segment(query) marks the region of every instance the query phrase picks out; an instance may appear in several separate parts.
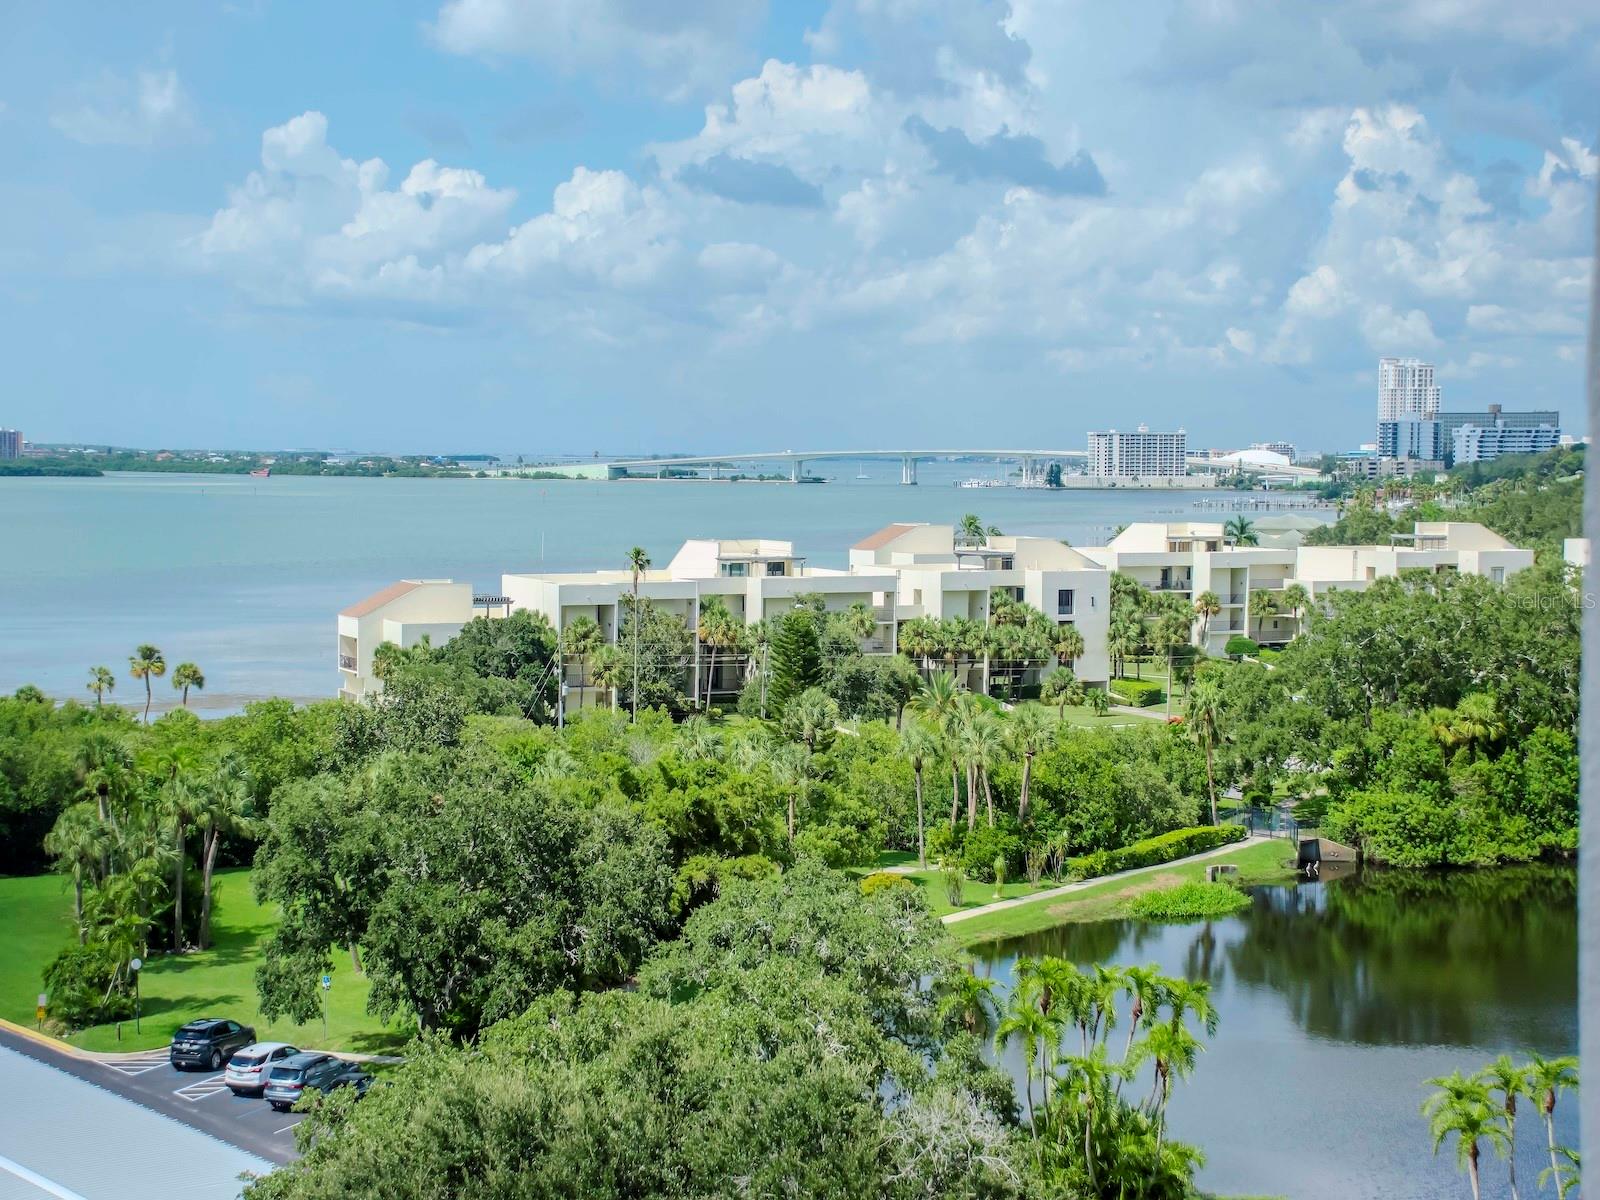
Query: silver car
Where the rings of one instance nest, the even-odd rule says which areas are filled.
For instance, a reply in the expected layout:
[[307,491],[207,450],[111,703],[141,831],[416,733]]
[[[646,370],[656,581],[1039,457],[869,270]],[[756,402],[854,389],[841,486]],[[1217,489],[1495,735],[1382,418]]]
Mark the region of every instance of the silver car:
[[295,1046],[276,1042],[258,1042],[240,1049],[228,1061],[224,1074],[224,1083],[237,1095],[248,1093],[259,1095],[263,1092],[272,1066],[299,1052]]

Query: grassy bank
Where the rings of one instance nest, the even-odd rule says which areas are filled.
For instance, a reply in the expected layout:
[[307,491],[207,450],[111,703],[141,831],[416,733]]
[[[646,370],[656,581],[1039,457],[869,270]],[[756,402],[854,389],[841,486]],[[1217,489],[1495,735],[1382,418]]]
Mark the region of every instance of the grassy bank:
[[[136,1034],[132,1021],[122,1024],[120,1041],[116,1025],[97,1026],[74,1033],[68,1040],[82,1048],[100,1051],[130,1051],[167,1045],[175,1028],[196,1016],[226,1016],[254,1026],[261,1038],[288,1041],[305,1048],[379,1052],[401,1046],[411,1031],[404,1024],[387,1028],[365,1012],[369,981],[353,972],[347,957],[334,956],[333,986],[327,994],[327,1038],[320,1020],[303,1025],[267,1021],[259,1011],[253,974],[274,921],[273,911],[253,899],[248,869],[218,872],[214,925],[215,945],[206,951],[179,956],[152,954],[141,977],[142,1031]],[[0,1017],[32,1027],[43,969],[72,936],[71,887],[58,875],[0,879],[0,910],[6,918],[0,929]]]
[[1285,840],[1243,846],[1200,862],[1153,868],[1135,876],[1092,883],[1078,891],[1050,899],[1043,899],[951,924],[947,928],[957,944],[964,946],[1024,934],[1066,923],[1105,919],[1123,915],[1127,902],[1137,894],[1204,879],[1205,867],[1227,863],[1239,867],[1238,879],[1244,884],[1282,882],[1294,878],[1293,870],[1284,865],[1293,850]]

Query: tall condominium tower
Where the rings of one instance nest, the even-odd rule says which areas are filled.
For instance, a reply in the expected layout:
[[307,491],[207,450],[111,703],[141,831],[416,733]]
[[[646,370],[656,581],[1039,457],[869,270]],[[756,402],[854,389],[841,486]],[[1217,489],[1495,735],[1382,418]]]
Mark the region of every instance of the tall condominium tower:
[[1385,358],[1379,360],[1378,422],[1396,421],[1405,418],[1430,419],[1436,416],[1440,408],[1441,389],[1435,384],[1435,366],[1416,359]]

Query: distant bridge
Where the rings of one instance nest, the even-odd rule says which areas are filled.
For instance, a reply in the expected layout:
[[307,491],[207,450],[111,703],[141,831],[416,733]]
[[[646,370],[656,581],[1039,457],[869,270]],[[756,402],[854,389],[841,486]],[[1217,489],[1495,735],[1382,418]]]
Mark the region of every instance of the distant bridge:
[[899,460],[901,464],[901,484],[917,484],[917,464],[923,460],[967,457],[1012,460],[1020,463],[1024,482],[1044,479],[1040,463],[1087,459],[1085,450],[950,449],[916,450],[865,450],[784,451],[704,456],[658,457],[611,461],[605,464],[614,478],[624,471],[664,471],[680,467],[710,467],[714,472],[738,464],[761,463],[788,464],[791,482],[799,482],[804,476],[805,463],[809,461],[848,459],[870,459]]

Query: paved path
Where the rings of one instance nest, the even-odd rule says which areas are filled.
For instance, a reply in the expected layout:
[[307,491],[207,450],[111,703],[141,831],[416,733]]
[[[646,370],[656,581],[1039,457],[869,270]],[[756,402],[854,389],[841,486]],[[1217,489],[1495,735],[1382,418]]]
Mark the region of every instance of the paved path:
[[1256,843],[1275,840],[1261,835],[1252,835],[1243,840],[1213,850],[1152,866],[1132,869],[1068,884],[1031,895],[1002,900],[976,908],[956,911],[945,915],[941,919],[944,924],[953,924],[980,916],[1038,902],[1046,901],[1107,883],[1161,871],[1222,856]]

